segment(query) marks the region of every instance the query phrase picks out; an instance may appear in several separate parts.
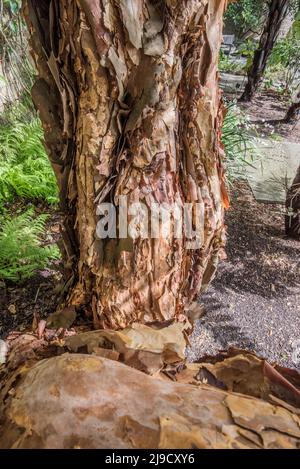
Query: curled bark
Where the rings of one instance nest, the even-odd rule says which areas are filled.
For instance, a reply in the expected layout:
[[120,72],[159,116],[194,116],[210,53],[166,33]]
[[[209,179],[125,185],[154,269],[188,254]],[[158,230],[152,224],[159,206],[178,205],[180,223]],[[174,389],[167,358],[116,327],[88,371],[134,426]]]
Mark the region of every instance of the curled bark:
[[136,323],[121,331],[106,330],[90,331],[58,340],[54,330],[45,329],[42,339],[34,334],[12,333],[7,342],[9,350],[5,366],[0,366],[0,448],[220,448],[298,448],[300,443],[300,376],[297,371],[270,364],[252,353],[232,348],[213,357],[206,357],[199,363],[187,363],[184,358],[186,342],[183,334],[185,325],[174,323],[166,328],[152,328]]
[[[299,374],[290,370],[276,369],[251,354],[237,351],[215,359],[215,363],[190,364],[176,363],[176,353],[170,356],[170,330],[166,333],[164,345],[161,336],[157,342],[157,331],[143,331],[143,345],[148,334],[149,341],[144,350],[136,349],[141,361],[131,361],[129,366],[95,355],[69,353],[35,362],[32,353],[24,364],[24,354],[20,355],[26,345],[25,335],[18,352],[11,353],[7,365],[7,375],[1,378],[0,394],[1,404],[0,448],[32,449],[54,448],[111,448],[115,449],[164,448],[186,449],[205,448],[216,449],[245,448],[300,448]],[[104,337],[114,343],[117,349],[130,350],[136,342],[134,335],[136,331],[128,330],[125,334],[103,331],[89,333],[91,337],[74,337],[78,344],[88,343],[95,354],[99,354],[99,344]],[[138,363],[157,364],[157,356],[163,357],[160,367],[165,367],[160,375],[154,370],[156,377],[149,376],[131,367]],[[43,356],[47,350],[33,341],[32,347]],[[175,353],[176,333],[172,347]],[[296,401],[297,408],[289,400]]]
[[[63,237],[66,273],[67,304],[82,308],[93,316],[95,327],[122,328],[135,321],[144,323],[161,322],[179,318],[193,300],[209,282],[215,272],[219,250],[224,244],[223,212],[228,203],[223,177],[220,131],[222,123],[222,110],[218,85],[217,66],[225,0],[127,0],[50,0],[24,0],[24,12],[31,38],[31,45],[39,76],[33,90],[33,97],[42,119],[47,147],[59,183],[62,208],[65,214]],[[204,221],[196,235],[203,240],[198,250],[188,250],[186,238],[130,239],[99,239],[95,236],[98,219],[97,206],[102,202],[113,202],[118,210],[122,195],[128,196],[128,203],[143,202],[149,210],[151,203],[199,203]]]

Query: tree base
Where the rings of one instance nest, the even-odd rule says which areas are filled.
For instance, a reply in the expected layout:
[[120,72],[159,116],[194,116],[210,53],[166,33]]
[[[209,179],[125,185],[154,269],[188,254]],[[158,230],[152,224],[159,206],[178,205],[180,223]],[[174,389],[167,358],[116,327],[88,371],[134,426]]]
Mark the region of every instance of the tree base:
[[299,416],[300,396],[300,375],[295,371],[271,365],[248,352],[233,349],[201,363],[189,364],[184,361],[184,340],[181,328],[176,324],[164,329],[153,329],[138,325],[121,332],[97,331],[74,335],[58,343],[54,336],[48,345],[46,340],[36,338],[32,335],[21,335],[10,344],[11,350],[5,367],[1,367],[1,415],[0,448],[22,449],[67,448],[159,449],[232,448],[299,448],[300,442]]

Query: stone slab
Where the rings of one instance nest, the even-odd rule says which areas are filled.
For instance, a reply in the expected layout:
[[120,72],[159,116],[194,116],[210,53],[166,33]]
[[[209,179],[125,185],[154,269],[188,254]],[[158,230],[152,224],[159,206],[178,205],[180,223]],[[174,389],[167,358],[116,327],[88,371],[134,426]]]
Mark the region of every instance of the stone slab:
[[300,164],[300,144],[284,141],[277,141],[269,139],[257,139],[256,147],[259,158],[254,165],[255,167],[247,165],[245,168],[248,181],[255,197],[257,201],[273,203],[285,203],[286,193],[287,189],[291,186],[293,180],[296,174],[297,169]]

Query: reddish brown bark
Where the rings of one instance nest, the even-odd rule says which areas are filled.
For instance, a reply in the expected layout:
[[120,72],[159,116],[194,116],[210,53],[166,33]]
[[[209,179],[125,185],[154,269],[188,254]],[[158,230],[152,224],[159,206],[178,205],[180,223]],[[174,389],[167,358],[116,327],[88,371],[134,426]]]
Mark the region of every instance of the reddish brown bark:
[[[16,350],[7,367],[14,365],[18,356],[22,364],[15,370],[1,376],[0,393],[0,412],[1,418],[0,449],[80,449],[103,448],[124,449],[158,448],[163,449],[297,449],[300,443],[299,394],[299,374],[294,370],[276,368],[252,354],[238,351],[215,358],[216,363],[170,365],[170,354],[167,367],[159,378],[149,376],[129,366],[96,355],[68,353],[34,363],[32,348],[30,358],[24,365],[24,355],[20,356],[20,351]],[[162,354],[145,349],[136,351],[149,366]],[[23,347],[27,340],[23,335]]]
[[[172,336],[166,329],[156,330],[140,326],[142,335],[129,327],[125,332],[95,331],[75,336],[66,340],[67,348],[87,346],[89,353],[66,353],[50,358],[54,351],[64,346],[61,340],[49,347],[31,335],[24,335],[14,339],[5,369],[0,369],[1,378],[0,385],[0,449],[80,449],[102,448],[125,449],[153,448],[168,449],[285,449],[300,448],[299,388],[300,378],[298,371],[271,365],[253,354],[234,349],[210,358],[213,363],[178,363],[180,347],[176,341],[169,343]],[[106,346],[115,344],[130,366],[117,362],[112,349],[99,348],[103,343],[104,336]],[[136,370],[145,367],[149,375]],[[104,352],[110,353],[108,361]],[[173,339],[181,338],[176,333]],[[135,343],[140,347],[134,350]]]
[[[223,177],[220,137],[222,114],[218,85],[217,66],[225,0],[96,0],[26,0],[24,4],[24,11],[31,38],[31,44],[38,72],[38,77],[32,93],[43,123],[47,148],[59,183],[62,209],[65,214],[63,246],[66,269],[66,304],[82,308],[93,316],[96,327],[122,328],[134,321],[145,323],[178,319],[214,275],[219,253],[224,243],[223,212],[228,203]],[[121,194],[127,195],[130,202],[141,201],[149,207],[151,202],[198,202],[205,217],[198,234],[204,241],[199,249],[187,250],[187,239],[122,239],[100,240],[96,238],[97,206],[101,201],[112,201],[118,209]]]
[[250,101],[261,83],[266,68],[267,62],[278,37],[282,23],[286,16],[287,15],[290,1],[288,0],[270,0],[268,17],[261,36],[258,48],[254,54],[253,62],[249,70],[247,82],[243,93],[240,99],[242,101]]

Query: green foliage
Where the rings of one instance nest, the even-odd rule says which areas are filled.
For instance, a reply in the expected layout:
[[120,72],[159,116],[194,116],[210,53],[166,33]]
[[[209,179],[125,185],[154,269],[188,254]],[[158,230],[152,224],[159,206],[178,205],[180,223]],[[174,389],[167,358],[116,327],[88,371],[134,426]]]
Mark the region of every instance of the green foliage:
[[253,58],[255,50],[257,49],[257,42],[252,39],[253,38],[249,38],[239,43],[237,50],[237,54],[247,58]]
[[20,10],[22,4],[21,0],[1,0],[0,29],[0,55],[1,67],[3,75],[1,78],[5,81],[9,99],[14,99],[20,96],[25,91],[29,94],[33,83],[34,72],[32,64],[29,56],[27,34],[24,20]]
[[219,70],[222,72],[233,73],[239,75],[243,75],[245,72],[245,68],[241,63],[240,61],[236,61],[231,57],[227,55],[221,50],[220,49],[219,60]]
[[[57,202],[57,186],[55,177],[42,142],[43,136],[41,124],[28,100],[27,94],[17,104],[6,106],[4,113],[0,117],[0,209],[3,213],[4,202],[12,202],[17,196],[30,201],[43,200],[53,204]],[[46,214],[35,218],[32,209],[11,219],[8,215],[0,215],[0,279],[18,282],[31,277],[36,269],[45,267],[49,260],[58,258],[58,248],[52,246],[44,247],[40,246],[41,236],[45,230]]]
[[33,209],[28,211],[13,218],[6,216],[2,216],[0,220],[0,279],[18,282],[31,277],[36,269],[44,268],[50,260],[59,259],[59,252],[56,246],[41,247],[41,236],[45,229],[45,223],[48,215],[41,215],[35,218],[33,214]]
[[4,6],[5,6],[12,12],[10,13],[17,14],[21,7],[21,0],[4,0],[3,2]]
[[19,108],[14,106],[6,115],[6,122],[0,126],[0,206],[5,201],[13,200],[16,195],[30,200],[41,199],[46,201],[51,204],[57,203],[57,186],[54,174],[48,159],[42,142],[43,134],[40,121],[36,116],[27,121],[23,112],[26,108],[22,103]]
[[300,58],[300,36],[298,36],[298,29],[293,27],[289,34],[285,38],[278,41],[274,47],[268,62],[268,68],[266,78],[266,82],[268,85],[268,80],[277,79],[283,82],[285,92],[290,92],[296,79],[299,70]]
[[267,8],[267,3],[263,0],[241,0],[238,2],[230,4],[227,11],[225,15],[225,24],[230,23],[234,29],[235,33],[239,38],[243,37],[246,33],[251,31],[259,33],[261,29],[264,19]]
[[[295,19],[294,23],[292,27],[292,33],[298,41],[300,38],[300,12],[298,12],[295,17]],[[300,4],[299,7],[300,9]]]
[[[229,56],[224,53],[222,49],[220,50],[219,61],[219,70],[223,72],[233,73],[238,75],[242,75],[247,74],[248,70],[252,64],[254,53],[257,47],[257,43],[252,39],[248,39],[239,43],[234,56]],[[247,62],[244,64],[239,60],[235,59],[235,56],[247,58]]]
[[0,115],[0,125],[13,125],[17,122],[28,122],[38,115],[35,110],[30,93],[23,92],[20,97],[12,102],[4,102],[2,113]]
[[223,123],[222,136],[222,141],[225,148],[228,179],[230,181],[244,176],[244,171],[245,165],[252,165],[253,158],[255,153],[254,144],[254,137],[247,118],[237,106],[234,102],[227,105],[227,113]]

